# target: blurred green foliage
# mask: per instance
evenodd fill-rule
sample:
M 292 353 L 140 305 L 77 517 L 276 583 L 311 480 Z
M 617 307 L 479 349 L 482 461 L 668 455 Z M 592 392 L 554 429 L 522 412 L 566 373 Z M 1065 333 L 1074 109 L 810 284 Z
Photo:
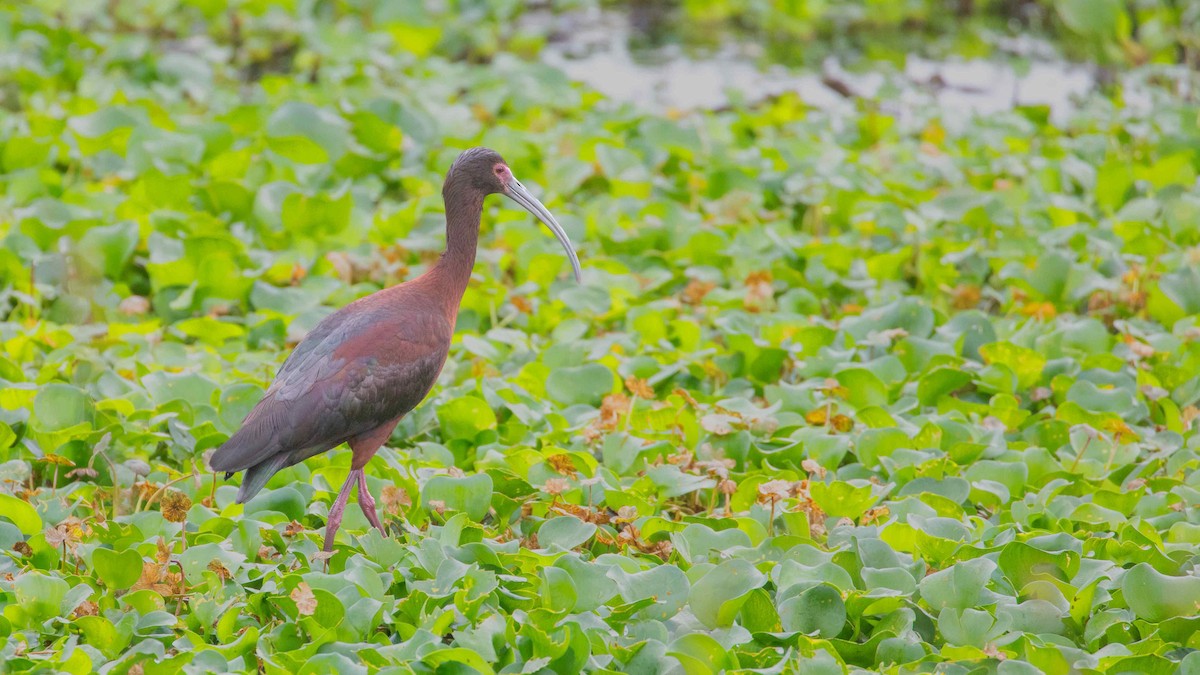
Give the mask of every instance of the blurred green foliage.
M 166 0 L 33 2 L 0 7 L 0 506 L 0 661 L 7 672 L 763 672 L 1198 673 L 1196 544 L 1200 541 L 1200 322 L 1200 129 L 1194 73 L 1164 64 L 1194 58 L 1192 3 L 964 3 L 967 36 L 1010 9 L 1033 12 L 1063 48 L 1124 69 L 1060 123 L 1039 106 L 972 118 L 886 99 L 823 112 L 793 93 L 717 111 L 654 115 L 602 99 L 536 59 L 551 36 L 518 1 L 429 3 Z M 294 342 L 336 306 L 421 273 L 442 250 L 441 176 L 460 149 L 491 145 L 554 211 L 582 250 L 584 284 L 569 283 L 558 246 L 524 213 L 489 201 L 477 270 L 441 384 L 367 469 L 389 533 L 374 532 L 352 507 L 330 558 L 319 553 L 321 527 L 350 463 L 344 448 L 280 472 L 255 501 L 234 505 L 236 487 L 206 473 L 204 457 L 239 425 Z M 945 2 L 679 3 L 688 22 L 732 21 L 816 37 L 866 24 L 958 35 Z

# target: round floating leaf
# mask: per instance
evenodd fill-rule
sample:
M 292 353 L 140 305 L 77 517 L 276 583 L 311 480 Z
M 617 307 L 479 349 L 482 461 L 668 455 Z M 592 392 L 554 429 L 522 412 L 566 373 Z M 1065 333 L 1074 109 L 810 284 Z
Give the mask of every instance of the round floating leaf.
M 847 400 L 857 408 L 864 408 L 870 406 L 885 406 L 890 402 L 887 387 L 878 375 L 865 368 L 851 368 L 837 373 L 836 378 L 839 383 L 847 389 Z
M 747 560 L 736 558 L 722 562 L 693 584 L 688 599 L 689 606 L 700 621 L 710 628 L 726 627 L 732 624 L 748 595 L 753 590 L 762 586 L 767 578 Z
M 290 101 L 280 106 L 271 116 L 267 123 L 268 142 L 272 150 L 296 162 L 316 164 L 337 161 L 346 151 L 350 138 L 349 124 L 338 115 L 328 110 L 298 101 Z
M 556 612 L 565 612 L 574 608 L 577 602 L 578 594 L 574 584 L 573 578 L 566 570 L 551 566 L 541 568 L 542 580 L 542 589 L 540 594 L 542 605 Z
M 963 608 L 974 607 L 990 601 L 990 592 L 986 590 L 985 585 L 997 567 L 996 563 L 986 558 L 977 558 L 956 563 L 948 568 L 926 576 L 919 583 L 920 596 L 937 612 L 946 607 Z
M 43 386 L 35 397 L 33 405 L 33 414 L 39 428 L 49 431 L 57 431 L 82 423 L 91 421 L 93 414 L 93 406 L 87 394 L 79 388 L 61 382 L 53 382 Z
M 290 520 L 298 520 L 303 518 L 307 510 L 306 501 L 299 491 L 290 486 L 284 486 L 276 489 L 262 491 L 246 503 L 244 514 L 249 515 L 264 512 L 277 512 L 282 514 Z
M 771 599 L 771 594 L 761 587 L 750 592 L 740 610 L 738 620 L 741 625 L 751 632 L 780 632 L 782 628 L 781 619 Z
M 940 612 L 937 619 L 938 628 L 949 644 L 958 645 L 966 645 L 982 648 L 1005 631 L 1005 622 L 999 620 L 986 611 L 968 608 L 958 609 L 947 607 Z
M 996 364 L 1005 366 L 1017 376 L 1019 388 L 1027 389 L 1035 385 L 1040 379 L 1046 364 L 1046 357 L 1042 354 L 1033 350 L 1022 347 L 1006 341 L 983 344 L 979 351 L 986 364 Z
M 613 373 L 605 366 L 598 363 L 580 366 L 555 368 L 546 379 L 546 393 L 554 400 L 565 405 L 586 404 L 599 405 L 603 397 L 612 391 L 614 384 Z
M 65 580 L 39 572 L 25 572 L 18 575 L 12 585 L 17 604 L 36 622 L 40 623 L 58 615 L 63 601 L 71 587 Z
M 444 439 L 459 439 L 474 440 L 480 431 L 496 428 L 496 415 L 484 400 L 473 396 L 464 396 L 452 400 L 440 406 L 437 411 L 439 426 Z
M 144 376 L 141 381 L 156 404 L 166 403 L 176 400 L 183 400 L 194 406 L 204 404 L 209 404 L 213 394 L 219 387 L 209 378 L 197 373 L 174 373 L 163 371 L 157 371 Z
M 857 519 L 873 506 L 877 500 L 873 485 L 868 481 L 857 479 L 851 482 L 841 481 L 833 481 L 828 483 L 816 481 L 810 483 L 810 491 L 812 498 L 823 511 L 832 516 Z
M 466 513 L 472 520 L 479 521 L 486 515 L 491 504 L 493 492 L 493 483 L 491 478 L 486 472 L 463 477 L 453 477 L 445 475 L 437 475 L 430 479 L 422 490 L 422 506 L 427 509 L 433 509 L 432 502 L 439 502 L 446 510 Z
M 597 528 L 595 524 L 584 522 L 577 518 L 568 516 L 549 519 L 538 529 L 538 543 L 543 547 L 549 548 L 553 547 L 562 550 L 570 550 L 587 542 L 595 533 Z
M 93 552 L 92 561 L 98 575 L 105 585 L 115 590 L 124 590 L 133 586 L 141 576 L 143 569 L 143 558 L 136 550 L 130 549 L 120 552 L 105 548 L 98 548 Z
M 31 504 L 11 495 L 0 493 L 0 517 L 9 520 L 25 535 L 33 535 L 42 531 L 42 521 L 37 512 Z
M 223 388 L 219 402 L 219 413 L 221 421 L 231 433 L 239 427 L 245 418 L 262 397 L 265 391 L 259 386 L 249 383 L 239 383 Z
M 1126 602 L 1138 617 L 1148 621 L 1158 622 L 1181 616 L 1193 616 L 1200 613 L 1200 577 L 1194 576 L 1175 577 L 1162 574 L 1147 563 L 1139 563 L 1125 573 L 1121 583 L 1121 589 Z
M 203 581 L 205 572 L 209 570 L 212 563 L 218 563 L 230 573 L 236 573 L 245 558 L 242 554 L 227 550 L 217 543 L 208 543 L 189 547 L 177 557 L 182 567 L 185 579 L 191 584 L 197 584 Z
M 1054 5 L 1064 24 L 1073 31 L 1083 36 L 1091 38 L 1109 38 L 1117 36 L 1120 15 L 1124 10 L 1120 0 L 1055 0 Z
M 654 604 L 642 610 L 640 616 L 647 619 L 666 620 L 677 614 L 688 600 L 690 586 L 688 578 L 682 570 L 672 565 L 660 565 L 649 570 L 630 574 L 615 569 L 609 574 L 616 581 L 621 597 L 628 603 L 652 599 Z
M 826 584 L 818 584 L 798 595 L 792 597 L 782 603 L 779 608 L 779 614 L 784 631 L 793 631 L 825 638 L 834 638 L 841 632 L 847 617 L 846 608 L 840 593 L 834 588 Z
M 945 366 L 932 369 L 921 377 L 918 382 L 917 391 L 918 399 L 923 406 L 936 406 L 943 396 L 947 396 L 971 383 L 973 378 L 971 374 L 953 367 Z
M 676 548 L 685 559 L 693 563 L 720 558 L 736 547 L 751 547 L 750 537 L 742 530 L 733 528 L 717 531 L 701 523 L 691 523 L 681 532 L 674 534 L 672 538 Z
M 617 584 L 607 575 L 608 569 L 591 561 L 585 561 L 577 554 L 569 554 L 559 558 L 555 565 L 567 571 L 572 577 L 577 595 L 574 611 L 581 612 L 591 611 L 612 599 L 617 593 Z

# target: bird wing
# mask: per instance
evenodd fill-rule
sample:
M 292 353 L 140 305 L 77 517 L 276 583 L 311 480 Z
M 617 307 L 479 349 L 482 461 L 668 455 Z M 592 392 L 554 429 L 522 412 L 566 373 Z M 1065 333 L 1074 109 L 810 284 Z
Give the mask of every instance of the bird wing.
M 351 305 L 327 317 L 298 345 L 279 370 L 273 383 L 236 433 L 214 453 L 209 465 L 216 471 L 240 471 L 282 453 L 297 454 L 307 449 L 332 447 L 356 435 L 375 428 L 408 412 L 422 401 L 435 382 L 447 355 L 449 329 L 443 316 L 418 311 L 400 316 L 384 308 Z

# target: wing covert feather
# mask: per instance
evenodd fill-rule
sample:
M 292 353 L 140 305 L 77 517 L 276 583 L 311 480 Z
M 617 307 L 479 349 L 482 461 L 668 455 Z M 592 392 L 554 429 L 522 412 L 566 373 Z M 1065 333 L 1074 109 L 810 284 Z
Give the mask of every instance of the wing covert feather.
M 384 308 L 367 306 L 351 313 L 352 305 L 327 317 L 299 344 L 282 365 L 263 398 L 250 413 L 239 430 L 213 456 L 210 464 L 215 471 L 239 471 L 285 451 L 296 456 L 298 461 L 307 456 L 304 449 L 330 447 L 401 416 L 420 403 L 436 381 L 446 358 L 450 329 L 443 317 L 425 313 L 406 313 L 402 318 Z

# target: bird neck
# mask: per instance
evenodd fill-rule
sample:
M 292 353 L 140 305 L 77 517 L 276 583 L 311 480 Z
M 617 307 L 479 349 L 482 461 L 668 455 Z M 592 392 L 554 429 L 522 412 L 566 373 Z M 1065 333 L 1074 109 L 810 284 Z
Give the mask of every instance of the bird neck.
M 443 189 L 443 194 L 446 207 L 446 249 L 437 265 L 439 272 L 450 292 L 447 297 L 456 309 L 469 281 L 475 261 L 484 196 L 479 190 L 467 185 L 461 185 L 452 179 L 447 181 Z

